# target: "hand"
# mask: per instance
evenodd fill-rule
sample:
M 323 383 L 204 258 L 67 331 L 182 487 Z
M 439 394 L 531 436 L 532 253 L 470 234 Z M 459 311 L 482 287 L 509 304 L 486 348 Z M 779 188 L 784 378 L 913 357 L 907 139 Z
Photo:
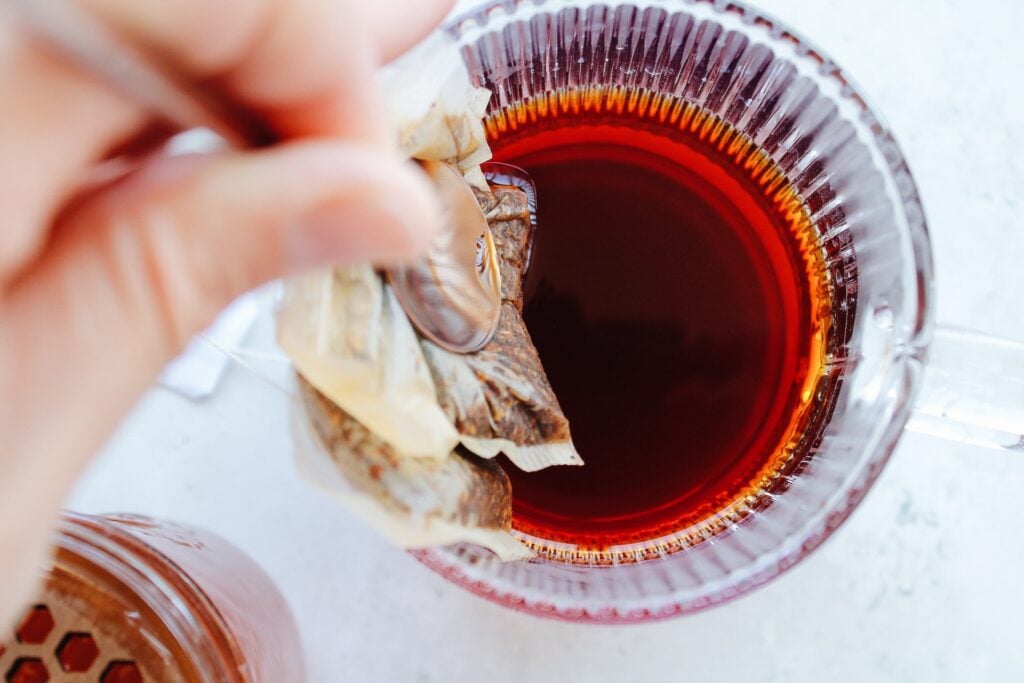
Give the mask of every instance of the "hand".
M 0 509 L 0 623 L 25 599 L 57 509 L 80 470 L 162 366 L 233 297 L 266 280 L 312 266 L 336 262 L 391 262 L 413 258 L 425 245 L 440 213 L 424 177 L 392 153 L 374 89 L 373 71 L 427 34 L 448 10 L 452 0 L 227 0 L 78 0 L 125 37 L 175 61 L 184 70 L 266 117 L 288 141 L 263 151 L 153 158 L 128 176 L 83 194 L 81 178 L 114 150 L 144 133 L 149 122 L 144 111 L 33 44 L 12 19 L 0 12 L 0 212 Z

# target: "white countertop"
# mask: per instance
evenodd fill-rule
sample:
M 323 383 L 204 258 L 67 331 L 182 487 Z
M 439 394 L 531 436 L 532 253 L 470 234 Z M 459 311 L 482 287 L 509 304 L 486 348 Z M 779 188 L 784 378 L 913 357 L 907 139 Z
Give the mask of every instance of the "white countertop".
M 215 530 L 251 554 L 277 580 L 302 625 L 311 681 L 410 681 L 422 683 L 585 680 L 922 681 L 1020 680 L 1024 674 L 1024 544 L 1018 498 L 1024 486 L 1024 454 L 964 448 L 908 433 L 877 485 L 846 525 L 808 560 L 755 594 L 697 616 L 641 626 L 595 627 L 545 621 L 503 609 L 461 591 L 374 535 L 342 509 L 298 480 L 291 463 L 284 399 L 242 369 L 232 368 L 215 397 L 197 405 L 158 387 L 146 395 L 92 467 L 69 503 L 71 508 L 88 512 L 126 511 L 178 520 Z M 760 0 L 760 5 L 817 42 L 850 71 L 887 116 L 915 172 L 930 220 L 936 256 L 939 318 L 1024 341 L 1024 112 L 1024 2 L 989 0 L 982 15 L 953 0 Z

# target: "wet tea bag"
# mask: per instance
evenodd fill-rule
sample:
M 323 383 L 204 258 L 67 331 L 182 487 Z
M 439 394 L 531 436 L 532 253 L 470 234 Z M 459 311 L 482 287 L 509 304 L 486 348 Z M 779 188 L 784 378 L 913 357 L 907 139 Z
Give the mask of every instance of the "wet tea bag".
M 522 317 L 522 282 L 527 263 L 532 232 L 527 195 L 515 187 L 498 187 L 492 191 L 476 191 L 499 253 L 503 302 L 497 330 L 491 341 L 478 352 L 471 354 L 455 354 L 425 339 L 419 340 L 438 389 L 438 399 L 457 428 L 462 444 L 471 451 L 487 459 L 503 452 L 520 470 L 533 471 L 552 465 L 581 465 L 582 461 L 571 440 L 568 423 L 549 383 Z
M 481 122 L 489 92 L 472 87 L 460 58 L 440 39 L 434 39 L 389 68 L 382 78 L 400 150 L 411 158 L 442 161 L 459 169 L 475 188 L 501 255 L 503 302 L 498 331 L 493 340 L 475 354 L 452 354 L 419 337 L 384 279 L 369 265 L 331 269 L 289 280 L 278 315 L 278 340 L 298 371 L 299 392 L 293 422 L 300 467 L 308 478 L 338 497 L 391 540 L 409 548 L 468 541 L 487 547 L 504 560 L 528 556 L 529 552 L 510 535 L 511 493 L 507 476 L 496 462 L 484 460 L 504 451 L 516 465 L 532 470 L 554 464 L 582 464 L 571 443 L 568 427 L 521 318 L 521 284 L 530 235 L 530 222 L 524 194 L 508 187 L 491 193 L 478 164 L 490 156 Z
M 497 463 L 454 450 L 445 460 L 404 456 L 321 393 L 300 375 L 298 379 L 301 409 L 293 412 L 293 428 L 300 454 L 304 454 L 306 476 L 345 502 L 347 506 L 391 541 L 403 547 L 423 547 L 469 542 L 491 549 L 501 560 L 528 558 L 531 553 L 508 533 L 511 523 L 511 488 L 508 477 Z

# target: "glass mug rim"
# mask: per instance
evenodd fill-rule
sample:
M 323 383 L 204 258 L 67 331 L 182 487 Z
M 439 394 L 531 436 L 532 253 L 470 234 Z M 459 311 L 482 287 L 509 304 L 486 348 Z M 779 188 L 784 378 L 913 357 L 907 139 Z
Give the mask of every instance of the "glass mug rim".
M 916 289 L 910 326 L 904 333 L 905 354 L 901 359 L 925 362 L 934 323 L 933 270 L 927 224 L 915 182 L 906 161 L 885 120 L 860 87 L 826 53 L 781 21 L 743 2 L 716 0 L 611 1 L 585 0 L 491 0 L 454 18 L 442 29 L 461 46 L 469 42 L 465 35 L 488 36 L 500 30 L 489 26 L 493 20 L 515 23 L 518 12 L 549 14 L 565 9 L 633 7 L 638 9 L 655 8 L 671 14 L 686 13 L 696 18 L 737 19 L 749 31 L 761 31 L 771 47 L 789 49 L 785 59 L 835 84 L 833 98 L 853 107 L 869 138 L 865 141 L 895 192 L 893 207 L 910 242 L 909 263 L 903 270 L 913 267 Z M 507 590 L 474 570 L 474 563 L 442 549 L 417 550 L 413 554 L 422 562 L 456 584 L 491 601 L 527 613 L 578 622 L 615 623 L 637 623 L 692 613 L 732 600 L 777 577 L 809 555 L 845 521 L 870 489 L 891 455 L 904 428 L 921 381 L 918 373 L 910 373 L 901 385 L 894 409 L 858 481 L 852 483 L 817 527 L 810 529 L 800 538 L 788 538 L 787 548 L 778 548 L 776 561 L 770 566 L 716 592 L 691 602 L 666 598 L 658 608 L 640 607 L 626 612 L 613 606 L 602 609 L 559 607 L 552 601 L 532 600 L 513 590 Z M 602 568 L 579 567 L 584 571 L 606 571 Z

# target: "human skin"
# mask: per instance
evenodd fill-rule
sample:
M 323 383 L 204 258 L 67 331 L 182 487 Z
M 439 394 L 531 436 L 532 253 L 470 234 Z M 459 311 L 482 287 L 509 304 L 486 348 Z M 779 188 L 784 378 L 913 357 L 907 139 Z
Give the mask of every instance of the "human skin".
M 364 262 L 382 264 L 406 262 L 422 251 L 442 214 L 423 174 L 395 154 L 378 103 L 373 71 L 425 36 L 449 10 L 452 0 L 221 0 L 77 0 L 126 39 L 159 55 L 193 78 L 218 89 L 271 124 L 284 141 L 268 149 L 183 156 L 149 155 L 129 174 L 100 183 L 95 176 L 97 164 L 153 126 L 145 111 L 35 44 L 11 16 L 0 11 L 0 189 L 0 473 L 0 621 L 8 617 L 27 599 L 58 509 L 79 473 L 162 366 L 233 297 L 269 279 L 325 264 Z

